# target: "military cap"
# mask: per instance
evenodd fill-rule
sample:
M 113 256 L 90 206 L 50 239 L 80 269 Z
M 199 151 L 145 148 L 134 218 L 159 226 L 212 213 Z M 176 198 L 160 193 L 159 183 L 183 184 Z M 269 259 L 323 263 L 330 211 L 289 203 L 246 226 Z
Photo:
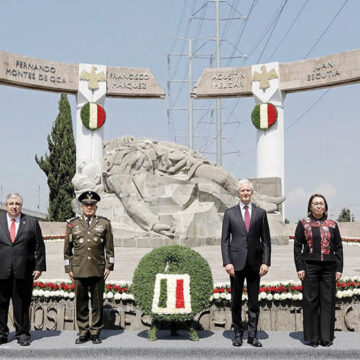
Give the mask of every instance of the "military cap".
M 78 199 L 82 204 L 91 204 L 96 203 L 102 199 L 100 197 L 96 192 L 92 191 L 86 191 L 81 194 L 80 195 Z

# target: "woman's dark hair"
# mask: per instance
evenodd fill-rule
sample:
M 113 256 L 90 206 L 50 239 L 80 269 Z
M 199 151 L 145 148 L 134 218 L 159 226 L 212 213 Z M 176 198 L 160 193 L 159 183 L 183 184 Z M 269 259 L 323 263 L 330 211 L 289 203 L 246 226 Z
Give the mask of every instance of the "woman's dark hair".
M 325 198 L 322 194 L 312 194 L 310 198 L 308 204 L 308 215 L 309 217 L 312 213 L 311 210 L 311 206 L 312 202 L 315 197 L 319 197 L 323 199 L 325 204 L 325 215 L 327 218 L 328 214 L 328 206 L 327 202 Z

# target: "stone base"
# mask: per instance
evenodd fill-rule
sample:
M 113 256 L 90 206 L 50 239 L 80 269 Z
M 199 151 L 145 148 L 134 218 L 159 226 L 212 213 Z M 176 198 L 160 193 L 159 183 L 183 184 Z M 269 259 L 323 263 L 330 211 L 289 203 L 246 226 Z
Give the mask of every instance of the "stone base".
M 268 218 L 272 243 L 279 245 L 288 245 L 289 241 L 289 237 L 284 223 L 282 219 L 282 215 L 279 213 L 276 213 L 272 214 L 267 214 Z
M 32 330 L 77 330 L 75 308 L 75 300 L 45 301 L 36 300 L 32 302 L 31 311 L 31 318 Z M 260 315 L 258 329 L 268 331 L 302 331 L 302 313 L 301 302 L 289 300 L 284 301 L 270 302 L 263 300 L 261 303 Z M 104 306 L 104 329 L 146 330 L 150 328 L 151 318 L 143 313 L 132 301 L 115 301 L 109 302 L 106 300 Z M 355 300 L 337 300 L 335 318 L 336 316 L 335 329 L 342 331 L 353 331 L 360 332 L 360 303 L 359 299 Z M 199 329 L 208 330 L 230 330 L 232 325 L 231 316 L 231 311 L 229 306 L 218 306 L 212 305 L 210 308 L 196 315 L 195 318 Z M 10 331 L 14 330 L 12 318 L 12 308 L 9 313 L 9 322 L 8 324 Z M 242 308 L 243 314 L 243 319 L 246 320 L 247 314 L 247 304 L 245 303 Z

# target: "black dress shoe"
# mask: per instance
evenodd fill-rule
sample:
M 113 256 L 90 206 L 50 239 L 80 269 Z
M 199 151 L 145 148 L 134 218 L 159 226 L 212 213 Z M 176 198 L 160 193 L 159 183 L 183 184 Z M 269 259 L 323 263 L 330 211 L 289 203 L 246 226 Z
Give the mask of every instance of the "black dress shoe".
M 260 341 L 256 337 L 252 338 L 250 338 L 252 337 L 248 338 L 247 343 L 255 347 L 262 347 L 262 345 Z
M 81 344 L 85 343 L 89 340 L 88 336 L 80 336 L 75 340 L 75 344 Z
M 0 345 L 4 344 L 8 342 L 7 338 L 3 337 L 0 337 Z
M 17 341 L 20 345 L 21 346 L 29 346 L 30 344 L 30 338 L 25 337 L 23 338 L 18 338 Z
M 318 345 L 318 342 L 311 342 L 310 341 L 309 346 L 314 347 L 318 347 L 319 343 Z
M 102 342 L 102 340 L 101 340 L 99 335 L 93 335 L 92 334 L 91 339 L 94 345 L 95 344 L 101 344 Z
M 243 340 L 241 336 L 242 335 L 235 335 L 234 339 L 232 341 L 232 345 L 236 347 L 238 347 L 242 346 Z
M 333 345 L 333 342 L 331 341 L 322 341 L 320 342 L 321 346 L 325 347 L 329 347 Z

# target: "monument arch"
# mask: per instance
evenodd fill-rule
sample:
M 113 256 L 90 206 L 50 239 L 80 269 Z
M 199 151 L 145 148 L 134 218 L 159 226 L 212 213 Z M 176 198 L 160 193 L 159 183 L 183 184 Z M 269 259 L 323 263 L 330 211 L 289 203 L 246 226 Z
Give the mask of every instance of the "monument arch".
M 259 64 L 245 67 L 217 68 L 205 69 L 193 90 L 192 97 L 197 98 L 242 97 L 254 96 L 256 104 L 272 103 L 277 108 L 277 121 L 271 128 L 257 130 L 257 177 L 280 177 L 282 181 L 282 191 L 284 195 L 284 109 L 284 101 L 287 93 L 312 90 L 351 84 L 360 82 L 360 49 L 321 57 L 285 63 L 277 63 Z

